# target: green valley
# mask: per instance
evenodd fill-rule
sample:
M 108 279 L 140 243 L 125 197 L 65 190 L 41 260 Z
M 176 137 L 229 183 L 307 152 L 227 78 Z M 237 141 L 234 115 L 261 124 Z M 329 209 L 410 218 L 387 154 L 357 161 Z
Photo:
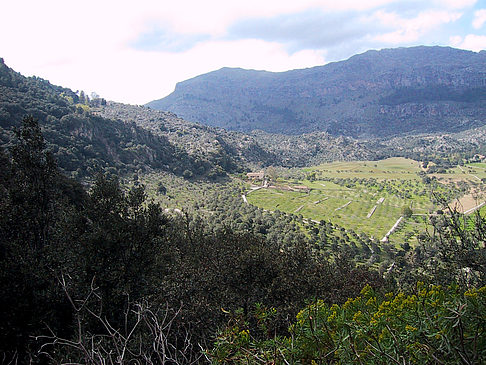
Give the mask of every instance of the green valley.
M 405 216 L 388 240 L 401 244 L 405 241 L 416 242 L 416 236 L 425 230 L 428 214 L 433 214 L 442 209 L 444 201 L 453 203 L 468 195 L 470 191 L 484 191 L 483 183 L 473 177 L 481 173 L 478 167 L 467 166 L 469 173 L 462 173 L 459 168 L 454 168 L 446 174 L 426 174 L 420 162 L 403 158 L 390 158 L 379 161 L 334 162 L 302 169 L 306 179 L 278 178 L 270 182 L 268 187 L 248 191 L 247 198 L 249 203 L 267 210 L 276 211 L 300 215 L 304 218 L 316 221 L 331 221 L 343 227 L 367 234 L 377 240 L 386 240 L 387 234 L 400 217 Z M 466 210 L 481 203 L 478 198 L 467 202 Z

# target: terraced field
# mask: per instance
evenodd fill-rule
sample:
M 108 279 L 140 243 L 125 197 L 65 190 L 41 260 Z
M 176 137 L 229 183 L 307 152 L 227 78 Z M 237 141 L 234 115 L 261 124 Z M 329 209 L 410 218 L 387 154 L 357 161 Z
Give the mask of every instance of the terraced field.
M 405 179 L 418 180 L 418 172 L 422 171 L 420 162 L 408 159 L 399 158 L 391 158 L 379 161 L 365 161 L 339 162 L 323 164 L 315 167 L 305 168 L 304 171 L 313 171 L 325 173 L 327 177 L 350 178 L 372 178 L 381 180 L 386 179 Z
M 300 214 L 304 218 L 320 221 L 330 221 L 348 229 L 364 233 L 377 239 L 382 239 L 403 214 L 406 207 L 412 208 L 413 216 L 404 218 L 396 230 L 390 237 L 390 241 L 403 242 L 407 240 L 413 243 L 416 235 L 424 230 L 427 215 L 441 208 L 435 201 L 438 195 L 450 201 L 465 194 L 461 189 L 465 189 L 464 184 L 469 188 L 479 189 L 479 184 L 472 175 L 478 172 L 479 167 L 473 167 L 469 173 L 469 166 L 464 167 L 465 173 L 458 169 L 447 174 L 423 176 L 420 162 L 401 158 L 393 158 L 382 161 L 346 162 L 331 163 L 304 169 L 309 179 L 303 180 L 289 180 L 277 179 L 271 187 L 255 191 L 247 196 L 249 203 L 268 210 L 279 210 L 287 213 Z M 291 191 L 295 186 L 307 186 L 309 191 Z
M 484 188 L 479 180 L 486 177 L 486 164 L 470 164 L 450 169 L 444 174 L 425 174 L 419 162 L 402 158 L 394 158 L 380 161 L 342 162 L 331 163 L 299 170 L 299 178 L 290 177 L 273 179 L 272 188 L 262 188 L 247 194 L 246 198 L 250 204 L 272 211 L 280 211 L 301 216 L 306 219 L 318 221 L 329 221 L 347 229 L 351 229 L 358 233 L 362 232 L 380 241 L 402 215 L 405 207 L 412 208 L 413 216 L 403 219 L 398 227 L 389 238 L 391 243 L 399 244 L 408 241 L 412 246 L 418 234 L 425 230 L 428 214 L 442 208 L 434 202 L 433 194 L 445 196 L 449 202 L 457 202 L 463 210 L 469 209 L 486 200 L 480 193 Z M 168 209 L 190 209 L 201 202 L 209 192 L 227 188 L 226 185 L 196 183 L 162 174 L 147 174 L 140 177 L 150 199 L 159 202 Z M 241 180 L 237 179 L 230 183 L 243 188 Z M 161 184 L 166 192 L 160 193 Z M 486 205 L 481 210 L 486 213 Z

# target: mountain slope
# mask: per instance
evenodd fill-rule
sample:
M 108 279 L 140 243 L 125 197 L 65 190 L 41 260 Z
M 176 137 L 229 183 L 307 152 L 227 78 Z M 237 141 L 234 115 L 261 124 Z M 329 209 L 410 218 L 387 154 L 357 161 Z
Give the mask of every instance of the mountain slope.
M 442 47 L 415 47 L 366 52 L 346 60 L 308 69 L 290 71 L 281 73 L 225 68 L 179 83 L 174 92 L 165 98 L 148 103 L 149 107 L 173 112 L 185 119 L 209 125 L 243 131 L 259 129 L 275 133 L 298 134 L 316 131 L 326 131 L 334 135 L 345 135 L 357 137 L 376 137 L 396 135 L 402 133 L 455 132 L 483 125 L 486 117 L 486 52 L 477 53 Z
M 75 177 L 92 176 L 95 171 L 111 170 L 121 173 L 134 172 L 147 169 L 166 171 L 181 175 L 188 171 L 186 175 L 202 175 L 216 167 L 203 161 L 197 161 L 188 155 L 186 151 L 177 148 L 164 136 L 156 135 L 132 122 L 122 122 L 96 115 L 99 105 L 90 105 L 80 99 L 76 93 L 68 89 L 52 85 L 47 81 L 35 77 L 27 78 L 7 67 L 0 58 L 0 145 L 8 146 L 12 137 L 14 128 L 18 128 L 26 115 L 32 115 L 38 120 L 49 147 L 53 152 L 61 168 Z
M 264 150 L 253 137 L 236 132 L 229 132 L 223 129 L 204 126 L 186 121 L 169 112 L 159 111 L 143 107 L 112 102 L 108 102 L 97 112 L 104 117 L 122 121 L 126 123 L 131 123 L 150 131 L 154 134 L 166 138 L 178 149 L 184 151 L 196 161 L 206 161 L 234 171 L 236 166 L 240 167 L 252 165 L 268 165 L 275 162 L 277 156 Z
M 96 100 L 88 103 L 72 90 L 51 84 L 47 81 L 36 77 L 27 78 L 11 69 L 0 58 L 0 146 L 8 146 L 13 136 L 13 129 L 18 128 L 26 115 L 32 115 L 38 120 L 50 150 L 54 153 L 60 167 L 71 176 L 82 178 L 91 176 L 98 171 L 110 171 L 118 174 L 135 173 L 147 170 L 165 171 L 186 177 L 202 177 L 213 179 L 232 173 L 275 165 L 294 167 L 338 159 L 368 159 L 381 157 L 365 146 L 350 139 L 336 139 L 325 133 L 303 136 L 300 140 L 279 135 L 263 133 L 245 134 L 197 124 L 185 121 L 172 113 L 153 110 L 149 108 Z
M 189 122 L 178 117 L 172 113 L 154 110 L 144 107 L 109 102 L 97 112 L 106 118 L 117 119 L 148 129 L 154 134 L 164 136 L 174 145 L 178 148 L 185 151 L 197 161 L 202 160 L 222 166 L 233 165 L 256 169 L 272 165 L 291 167 L 298 167 L 321 163 L 325 161 L 376 159 L 384 157 L 375 143 L 371 149 L 368 142 L 358 141 L 348 137 L 334 137 L 325 132 L 316 132 L 297 136 L 293 136 L 256 131 L 249 134 L 221 129 Z
M 101 103 L 95 100 L 88 104 L 72 91 L 38 78 L 27 78 L 13 71 L 0 61 L 0 147 L 10 146 L 13 128 L 19 127 L 23 117 L 30 114 L 38 119 L 50 149 L 54 154 L 61 168 L 72 176 L 82 178 L 92 176 L 97 171 L 110 171 L 117 174 L 138 173 L 142 171 L 164 171 L 187 177 L 217 178 L 230 173 L 240 172 L 270 166 L 300 167 L 338 160 L 370 160 L 415 153 L 421 155 L 450 153 L 450 148 L 444 149 L 445 144 L 461 153 L 480 152 L 484 151 L 485 137 L 484 128 L 470 130 L 465 134 L 452 134 L 445 136 L 418 136 L 410 138 L 359 140 L 349 137 L 335 137 L 326 132 L 314 132 L 301 135 L 275 134 L 259 131 L 248 134 L 201 125 L 184 120 L 169 112 L 158 111 L 149 108 L 111 102 Z M 419 148 L 424 137 L 428 147 Z

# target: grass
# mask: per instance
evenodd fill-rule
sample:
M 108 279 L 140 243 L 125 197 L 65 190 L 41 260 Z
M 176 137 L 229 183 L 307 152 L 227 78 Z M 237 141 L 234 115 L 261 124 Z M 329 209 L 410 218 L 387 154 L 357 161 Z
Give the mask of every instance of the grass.
M 486 169 L 486 163 L 481 163 L 478 162 L 474 163 L 470 163 L 465 166 L 475 167 L 483 169 Z
M 432 192 L 442 194 L 450 199 L 459 194 L 458 183 L 478 184 L 471 175 L 479 168 L 467 168 L 465 173 L 458 168 L 451 169 L 450 173 L 430 176 L 435 177 L 439 176 L 441 180 L 426 183 L 419 174 L 422 170 L 420 162 L 403 158 L 392 158 L 380 161 L 365 161 L 329 163 L 318 166 L 302 169 L 308 176 L 312 175 L 317 180 L 279 180 L 276 189 L 262 189 L 251 193 L 247 198 L 250 203 L 268 210 L 278 210 L 288 213 L 298 214 L 308 219 L 329 221 L 356 232 L 363 232 L 372 237 L 382 239 L 401 215 L 403 207 L 411 207 L 415 215 L 403 221 L 391 237 L 391 241 L 402 242 L 406 240 L 413 244 L 416 240 L 416 236 L 425 229 L 425 218 L 427 214 L 440 208 L 434 202 Z M 285 186 L 305 185 L 310 188 L 310 192 L 287 191 Z M 375 211 L 371 217 L 366 217 L 376 205 Z M 381 203 L 377 201 L 381 198 L 385 199 Z
M 409 159 L 398 157 L 377 161 L 364 161 L 342 162 L 327 163 L 315 167 L 305 168 L 303 170 L 308 172 L 315 171 L 328 177 L 349 178 L 373 178 L 378 180 L 399 179 L 406 179 L 415 180 L 419 179 L 417 173 L 422 170 L 419 162 Z
M 403 207 L 411 207 L 415 215 L 403 221 L 397 229 L 390 237 L 391 242 L 397 245 L 406 241 L 413 245 L 418 234 L 424 231 L 427 214 L 440 208 L 431 199 L 432 192 L 446 195 L 449 200 L 466 193 L 462 188 L 481 190 L 480 180 L 472 176 L 486 177 L 486 168 L 473 164 L 449 169 L 446 174 L 427 175 L 431 182 L 427 183 L 419 174 L 423 171 L 419 162 L 403 158 L 392 158 L 387 160 L 377 161 L 337 162 L 301 169 L 297 175 L 313 179 L 278 178 L 276 184 L 281 188 L 273 189 L 261 189 L 250 193 L 247 197 L 250 204 L 271 211 L 279 211 L 302 216 L 303 218 L 318 221 L 328 221 L 359 233 L 364 233 L 380 241 L 401 215 Z M 164 208 L 190 209 L 195 206 L 210 192 L 229 188 L 224 184 L 192 182 L 168 174 L 153 173 L 140 176 L 140 182 L 145 185 L 149 200 L 159 201 Z M 287 186 L 305 185 L 311 190 L 307 192 L 285 190 Z M 166 187 L 167 192 L 164 196 L 158 192 L 159 183 Z M 231 184 L 238 184 L 240 190 L 244 188 L 239 179 L 234 179 Z M 376 205 L 375 211 L 371 217 L 366 217 Z M 380 198 L 385 199 L 378 204 Z M 481 211 L 486 212 L 486 206 Z
M 380 239 L 385 235 L 399 217 L 404 206 L 409 206 L 413 201 L 416 207 L 414 211 L 425 214 L 432 205 L 429 200 L 418 196 L 413 199 L 404 199 L 384 191 L 380 191 L 358 184 L 354 189 L 345 189 L 328 181 L 318 181 L 311 183 L 307 181 L 301 181 L 304 185 L 313 187 L 311 191 L 307 193 L 302 192 L 284 191 L 276 189 L 261 189 L 250 194 L 247 198 L 250 203 L 268 210 L 278 210 L 289 213 L 301 214 L 303 217 L 319 221 L 323 220 L 332 222 L 359 232 L 364 232 L 370 236 Z M 366 217 L 376 204 L 376 208 L 371 218 Z M 378 203 L 379 198 L 384 198 L 383 202 Z M 316 187 L 321 184 L 325 186 Z

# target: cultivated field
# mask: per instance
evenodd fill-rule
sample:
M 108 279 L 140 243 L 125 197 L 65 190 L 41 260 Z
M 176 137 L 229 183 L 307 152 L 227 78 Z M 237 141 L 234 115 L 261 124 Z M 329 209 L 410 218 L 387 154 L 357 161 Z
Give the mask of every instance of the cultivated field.
M 390 237 L 390 241 L 403 242 L 407 240 L 413 244 L 416 235 L 424 230 L 428 214 L 443 208 L 437 200 L 443 198 L 450 202 L 464 196 L 468 199 L 461 202 L 468 207 L 475 204 L 469 196 L 472 191 L 480 191 L 480 180 L 486 173 L 486 167 L 478 166 L 468 166 L 452 169 L 445 174 L 425 175 L 419 162 L 402 158 L 393 158 L 379 161 L 336 162 L 303 169 L 308 179 L 274 179 L 270 187 L 251 192 L 247 197 L 249 203 L 268 210 L 297 214 L 307 219 L 330 221 L 358 233 L 363 232 L 379 240 L 383 238 L 399 218 L 406 213 L 406 207 L 411 208 L 413 215 L 403 219 L 396 230 Z M 303 187 L 309 188 L 306 192 Z

